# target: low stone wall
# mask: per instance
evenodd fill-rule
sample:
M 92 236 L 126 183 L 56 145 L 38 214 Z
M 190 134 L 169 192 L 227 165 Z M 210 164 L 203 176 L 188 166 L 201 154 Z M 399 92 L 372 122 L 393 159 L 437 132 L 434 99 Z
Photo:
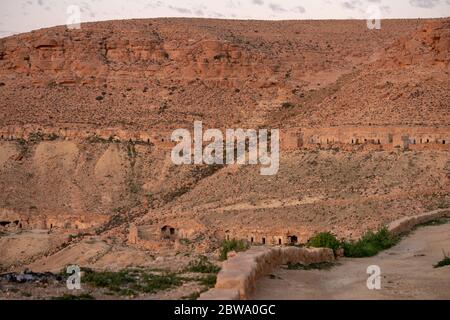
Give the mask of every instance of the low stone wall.
M 323 248 L 276 247 L 252 247 L 251 249 L 240 253 L 224 262 L 222 269 L 218 274 L 216 284 L 214 288 L 202 294 L 199 299 L 202 300 L 230 300 L 247 299 L 255 288 L 257 279 L 265 275 L 280 265 L 291 263 L 301 263 L 307 265 L 312 263 L 329 262 L 334 261 L 334 254 L 331 249 Z
M 257 280 L 280 265 L 291 263 L 302 263 L 306 265 L 313 263 L 328 262 L 334 261 L 334 254 L 331 249 L 323 248 L 274 247 L 267 247 L 253 247 L 245 252 L 241 252 L 224 262 L 222 270 L 218 273 L 216 287 L 202 294 L 198 300 L 232 300 L 247 299 L 255 288 Z M 398 235 L 409 231 L 419 224 L 446 217 L 450 217 L 450 208 L 436 210 L 413 216 L 405 217 L 392 222 L 388 226 L 389 231 L 394 235 Z
M 442 218 L 446 217 L 450 217 L 450 207 L 445 209 L 440 209 L 428 212 L 413 216 L 404 217 L 392 222 L 388 225 L 388 229 L 392 234 L 397 235 L 410 231 L 411 229 L 420 224 L 428 222 L 433 220 Z

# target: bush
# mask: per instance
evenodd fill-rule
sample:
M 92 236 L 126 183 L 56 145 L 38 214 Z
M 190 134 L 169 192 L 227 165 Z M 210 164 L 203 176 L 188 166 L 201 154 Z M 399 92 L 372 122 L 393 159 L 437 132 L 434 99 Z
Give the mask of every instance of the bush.
M 130 284 L 135 283 L 135 279 L 125 270 L 117 272 L 107 271 L 96 271 L 89 269 L 84 269 L 84 274 L 82 278 L 83 282 L 85 282 L 97 287 L 103 287 L 108 288 L 114 291 L 118 291 L 122 286 Z
M 322 232 L 309 239 L 307 245 L 311 247 L 322 248 L 329 248 L 333 250 L 334 251 L 340 248 L 340 242 L 338 241 L 334 235 L 329 232 Z
M 84 274 L 82 277 L 82 281 L 96 287 L 108 288 L 111 291 L 120 295 L 134 295 L 139 292 L 148 293 L 154 293 L 182 285 L 182 279 L 175 274 L 166 272 L 159 274 L 155 274 L 150 271 L 125 269 L 117 272 L 109 271 L 96 271 L 83 268 Z
M 432 267 L 437 268 L 438 268 L 446 266 L 450 266 L 450 257 L 448 257 L 445 253 L 444 251 L 444 258 L 435 265 Z
M 205 273 L 217 273 L 220 271 L 220 267 L 217 266 L 207 260 L 207 257 L 203 256 L 202 256 L 195 260 L 190 262 L 187 267 L 186 271 L 190 272 Z
M 206 286 L 207 288 L 211 288 L 215 286 L 217 279 L 217 275 L 213 274 L 210 274 L 200 279 L 200 284 Z
M 383 227 L 375 233 L 371 231 L 366 232 L 359 240 L 352 242 L 343 242 L 344 253 L 346 257 L 370 257 L 375 255 L 381 251 L 389 248 L 396 244 L 398 240 L 397 238 L 391 235 L 386 227 Z
M 284 109 L 291 109 L 295 107 L 295 105 L 293 103 L 289 102 L 283 102 L 281 106 L 283 110 Z
M 233 251 L 240 252 L 238 251 L 243 251 L 248 250 L 249 246 L 245 241 L 241 240 L 231 239 L 233 240 L 224 240 L 222 243 L 221 248 L 220 255 L 219 259 L 222 261 L 226 260 L 228 252 Z

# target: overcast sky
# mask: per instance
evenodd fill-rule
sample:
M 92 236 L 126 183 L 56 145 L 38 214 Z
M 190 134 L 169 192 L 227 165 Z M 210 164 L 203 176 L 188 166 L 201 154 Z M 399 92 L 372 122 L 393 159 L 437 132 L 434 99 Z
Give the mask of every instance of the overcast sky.
M 16 33 L 25 32 L 40 28 L 66 24 L 69 16 L 67 10 L 70 5 L 77 5 L 80 9 L 82 22 L 119 19 L 162 17 L 188 17 L 242 19 L 366 19 L 370 10 L 375 6 L 381 11 L 381 18 L 417 18 L 450 17 L 450 0 L 221 0 L 77 0 L 0 0 L 0 37 Z

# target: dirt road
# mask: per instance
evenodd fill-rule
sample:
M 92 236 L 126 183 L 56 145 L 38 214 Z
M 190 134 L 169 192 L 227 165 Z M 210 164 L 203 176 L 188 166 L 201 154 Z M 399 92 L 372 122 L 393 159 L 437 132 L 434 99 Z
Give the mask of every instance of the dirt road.
M 272 277 L 268 276 L 260 280 L 252 299 L 272 299 L 283 300 L 306 299 L 442 299 L 450 299 L 450 266 L 439 268 L 433 268 L 434 264 L 443 259 L 443 250 L 450 254 L 450 222 L 442 225 L 419 228 L 394 247 L 370 258 L 348 258 L 340 259 L 338 265 L 329 270 L 310 270 L 312 271 L 278 269 L 272 273 Z M 369 265 L 378 265 L 381 269 L 381 290 L 368 290 L 366 283 L 369 276 L 366 272 Z

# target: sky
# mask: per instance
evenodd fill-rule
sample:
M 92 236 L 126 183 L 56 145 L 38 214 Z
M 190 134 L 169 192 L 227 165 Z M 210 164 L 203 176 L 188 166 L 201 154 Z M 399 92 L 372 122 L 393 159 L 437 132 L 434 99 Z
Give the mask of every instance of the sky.
M 376 14 L 382 19 L 397 18 L 427 18 L 450 17 L 450 0 L 164 0 L 18 0 L 0 0 L 0 37 L 42 28 L 73 23 L 73 18 L 79 16 L 82 22 L 122 19 L 165 17 L 187 17 L 233 19 L 282 20 L 289 19 L 366 19 Z

